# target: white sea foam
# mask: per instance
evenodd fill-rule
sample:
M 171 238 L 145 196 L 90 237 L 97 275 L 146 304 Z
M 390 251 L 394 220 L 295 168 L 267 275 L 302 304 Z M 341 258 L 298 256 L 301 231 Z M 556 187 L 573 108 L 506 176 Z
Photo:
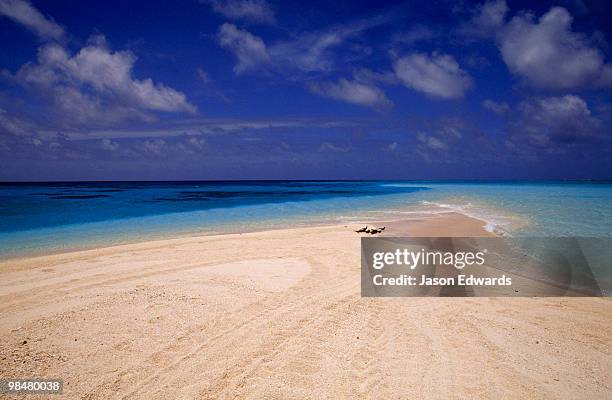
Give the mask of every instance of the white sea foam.
M 510 214 L 501 210 L 494 209 L 485 205 L 475 204 L 469 201 L 463 202 L 452 202 L 448 201 L 442 202 L 422 201 L 421 204 L 427 207 L 432 207 L 439 210 L 438 212 L 456 212 L 472 218 L 479 219 L 485 223 L 484 228 L 487 231 L 502 236 L 507 236 L 511 235 L 512 231 L 524 225 L 527 222 L 522 218 Z

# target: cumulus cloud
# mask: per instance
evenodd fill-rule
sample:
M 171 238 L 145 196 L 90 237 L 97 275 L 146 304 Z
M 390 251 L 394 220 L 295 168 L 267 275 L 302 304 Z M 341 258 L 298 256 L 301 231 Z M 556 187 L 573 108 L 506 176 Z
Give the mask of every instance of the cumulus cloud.
M 593 115 L 586 102 L 580 97 L 573 95 L 566 95 L 557 97 L 534 98 L 526 100 L 519 105 L 520 117 L 515 126 L 514 141 L 526 140 L 530 144 L 535 145 L 566 144 L 588 140 L 597 137 L 601 127 L 601 121 Z
M 63 28 L 53 21 L 45 16 L 27 1 L 23 0 L 0 0 L 0 15 L 3 15 L 21 24 L 36 34 L 42 39 L 52 39 L 59 40 L 64 36 L 64 32 Z
M 474 21 L 476 29 L 486 33 L 492 30 L 505 63 L 513 74 L 520 77 L 533 86 L 544 89 L 563 90 L 590 87 L 612 87 L 612 66 L 605 63 L 604 56 L 584 35 L 572 30 L 573 18 L 565 8 L 553 7 L 538 19 L 533 13 L 522 11 L 505 23 L 507 8 L 505 1 L 497 0 L 483 5 Z
M 220 14 L 228 18 L 266 24 L 275 24 L 275 19 L 274 12 L 268 3 L 264 0 L 227 0 L 223 1 L 217 0 L 210 0 L 208 2 L 216 13 Z
M 315 93 L 325 97 L 328 97 L 346 102 L 363 106 L 377 108 L 387 108 L 392 106 L 392 102 L 387 98 L 383 91 L 373 85 L 356 81 L 352 81 L 342 78 L 335 82 L 330 82 L 314 84 L 310 85 L 310 89 Z
M 394 70 L 397 76 L 406 87 L 422 92 L 431 97 L 446 99 L 454 99 L 462 97 L 467 90 L 472 86 L 472 78 L 463 70 L 452 56 L 444 54 L 434 53 L 430 55 L 419 53 L 416 53 L 397 59 L 394 64 Z
M 241 30 L 234 25 L 229 23 L 225 23 L 219 28 L 218 35 L 219 42 L 221 46 L 233 52 L 239 62 L 234 68 L 235 74 L 240 74 L 250 69 L 254 69 L 270 62 L 270 58 L 266 46 L 262 39 L 245 30 Z
M 111 51 L 102 36 L 96 36 L 74 56 L 65 48 L 57 44 L 47 44 L 39 49 L 37 62 L 24 64 L 17 72 L 15 77 L 18 82 L 49 97 L 58 110 L 71 114 L 71 118 L 83 122 L 99 122 L 103 125 L 133 117 L 150 121 L 153 117 L 147 112 L 152 111 L 194 113 L 197 109 L 188 102 L 183 93 L 159 83 L 155 83 L 150 79 L 136 79 L 131 75 L 136 57 L 129 51 Z
M 156 84 L 150 79 L 137 80 L 132 77 L 132 70 L 136 58 L 131 52 L 125 51 L 112 52 L 107 46 L 103 38 L 98 37 L 72 57 L 65 48 L 55 44 L 43 46 L 39 51 L 37 64 L 26 64 L 17 73 L 18 78 L 25 82 L 45 86 L 75 83 L 79 85 L 86 85 L 97 93 L 108 94 L 140 108 L 158 111 L 178 111 L 195 112 L 195 107 L 188 103 L 184 94 L 161 84 Z
M 509 105 L 507 103 L 503 102 L 497 102 L 490 99 L 487 99 L 482 102 L 483 107 L 489 110 L 498 115 L 503 115 L 508 113 L 511 109 Z
M 461 31 L 465 34 L 477 37 L 484 37 L 494 35 L 499 29 L 503 27 L 505 17 L 508 11 L 508 7 L 505 0 L 493 0 L 478 6 L 477 11 L 469 22 L 461 27 Z
M 572 18 L 565 8 L 555 7 L 545 14 L 536 22 L 532 15 L 525 14 L 514 17 L 503 30 L 500 35 L 499 43 L 503 58 L 511 71 L 516 74 L 524 77 L 537 86 L 549 89 L 567 89 L 593 85 L 601 85 L 612 86 L 612 67 L 608 64 L 604 64 L 603 55 L 597 48 L 591 47 L 584 36 L 571 30 Z

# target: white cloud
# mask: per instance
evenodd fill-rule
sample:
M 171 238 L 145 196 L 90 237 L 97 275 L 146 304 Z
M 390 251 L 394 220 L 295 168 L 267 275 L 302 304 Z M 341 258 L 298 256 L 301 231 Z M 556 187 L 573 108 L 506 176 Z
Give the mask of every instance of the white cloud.
M 504 20 L 508 9 L 504 0 L 485 3 L 473 20 L 473 30 L 494 35 L 505 63 L 513 74 L 525 79 L 531 85 L 542 89 L 563 90 L 590 87 L 612 87 L 612 65 L 605 63 L 604 56 L 584 35 L 572 30 L 573 18 L 565 8 L 555 6 L 537 20 L 533 13 L 523 11 L 514 16 L 508 23 Z
M 235 74 L 240 74 L 248 70 L 257 68 L 270 62 L 270 58 L 265 44 L 262 39 L 245 30 L 241 30 L 234 25 L 229 23 L 225 23 L 219 28 L 218 37 L 221 46 L 232 51 L 238 60 L 238 64 L 234 68 Z
M 105 150 L 112 151 L 114 151 L 118 149 L 119 145 L 118 143 L 109 139 L 102 139 L 100 143 L 100 147 Z
M 154 83 L 150 78 L 139 80 L 132 77 L 132 71 L 136 58 L 131 52 L 125 51 L 114 52 L 109 49 L 103 37 L 99 36 L 94 38 L 76 54 L 72 55 L 62 46 L 55 44 L 47 44 L 39 49 L 37 62 L 24 64 L 15 75 L 19 83 L 39 91 L 49 97 L 58 110 L 70 115 L 72 120 L 83 123 L 92 122 L 107 125 L 117 121 L 133 118 L 141 120 L 150 120 L 154 117 L 147 112 L 151 111 L 196 113 L 196 108 L 188 102 L 183 93 L 159 83 Z
M 474 150 L 475 146 L 482 146 L 482 135 L 468 122 L 460 118 L 437 118 L 433 121 L 429 121 L 425 123 L 422 130 L 418 131 L 417 130 L 415 152 L 429 162 L 451 162 L 463 158 L 467 154 Z M 440 153 L 444 153 L 444 157 L 438 157 Z
M 512 72 L 527 79 L 536 86 L 552 89 L 567 89 L 593 85 L 612 85 L 612 67 L 604 63 L 603 56 L 598 49 L 591 47 L 584 36 L 571 30 L 572 18 L 565 8 L 555 7 L 545 14 L 536 22 L 532 15 L 524 14 L 514 17 L 502 31 L 499 38 L 500 48 L 504 60 Z
M 79 127 L 87 127 L 112 126 L 119 122 L 131 120 L 153 121 L 154 117 L 147 113 L 129 106 L 117 103 L 113 103 L 93 93 L 89 93 L 78 86 L 60 85 L 54 85 L 48 88 L 42 88 L 42 93 L 49 98 L 54 108 L 52 115 L 59 117 L 62 128 Z
M 430 56 L 426 54 L 419 53 L 415 53 L 398 59 L 394 64 L 395 73 L 405 86 L 424 93 L 430 96 L 445 99 L 453 99 L 462 97 L 472 84 L 472 80 L 468 74 L 463 70 L 452 56 L 443 54 L 434 53 Z
M 468 24 L 462 27 L 462 32 L 471 36 L 482 37 L 493 35 L 504 25 L 504 21 L 508 8 L 505 0 L 491 0 L 479 6 L 476 12 Z
M 219 135 L 252 131 L 283 132 L 315 128 L 354 128 L 358 126 L 357 122 L 351 120 L 325 119 L 316 118 L 312 119 L 245 119 L 194 118 L 189 120 L 157 121 L 153 124 L 137 125 L 131 128 L 80 130 L 62 130 L 63 134 L 71 140 L 112 139 L 145 138 L 168 138 L 184 136 Z M 40 131 L 40 134 L 49 137 L 54 137 L 57 132 L 53 130 Z
M 350 81 L 341 77 L 337 83 L 329 82 L 310 85 L 310 89 L 315 93 L 324 96 L 354 104 L 376 108 L 387 108 L 392 106 L 392 102 L 387 98 L 383 91 L 373 85 L 355 81 Z
M 175 143 L 175 150 L 183 154 L 197 154 L 201 152 L 205 149 L 206 144 L 206 140 L 204 138 L 197 136 L 189 136 L 185 135 L 182 139 Z
M 350 57 L 363 56 L 364 48 L 357 45 L 355 51 L 351 51 L 351 46 L 345 45 L 348 40 L 357 36 L 368 29 L 381 25 L 387 21 L 387 16 L 376 16 L 366 20 L 359 20 L 351 23 L 313 32 L 306 32 L 301 34 L 295 39 L 277 43 L 270 47 L 270 55 L 276 63 L 294 68 L 304 72 L 323 72 L 332 70 L 335 66 L 337 61 L 337 55 L 331 51 L 343 45 L 342 50 L 348 53 Z
M 289 41 L 276 44 L 271 51 L 274 58 L 284 64 L 289 65 L 305 72 L 322 71 L 326 71 L 331 69 L 333 64 L 330 50 L 339 45 L 344 41 L 344 36 L 342 32 L 327 32 L 323 33 L 317 33 L 305 34 L 295 41 Z
M 194 112 L 196 108 L 188 103 L 184 94 L 161 84 L 156 84 L 150 79 L 137 80 L 132 77 L 132 70 L 136 58 L 131 52 L 123 51 L 114 52 L 108 49 L 105 42 L 99 40 L 81 49 L 76 55 L 70 56 L 65 49 L 57 45 L 50 45 L 43 47 L 39 53 L 39 65 L 26 65 L 18 73 L 26 80 L 37 79 L 41 77 L 57 82 L 64 82 L 75 81 L 79 84 L 87 85 L 99 93 L 109 93 L 141 108 L 149 110 L 173 112 L 181 111 Z M 44 85 L 49 82 L 40 82 Z
M 417 135 L 418 142 L 421 142 L 421 146 L 433 150 L 448 150 L 448 145 L 439 139 L 421 132 L 420 131 Z
M 197 73 L 198 77 L 204 84 L 208 84 L 211 83 L 210 75 L 209 75 L 207 71 L 199 67 L 197 69 Z
M 154 139 L 150 140 L 146 140 L 143 144 L 143 149 L 147 152 L 156 155 L 160 156 L 166 153 L 168 149 L 168 144 L 165 140 L 161 139 Z
M 345 153 L 349 151 L 351 147 L 347 146 L 344 146 L 336 145 L 332 143 L 328 142 L 323 142 L 320 147 L 319 150 L 321 152 L 338 152 Z
M 368 47 L 358 43 L 347 43 L 349 39 L 354 38 L 367 29 L 383 24 L 388 18 L 384 16 L 376 16 L 370 19 L 355 21 L 351 23 L 313 32 L 305 32 L 292 39 L 275 42 L 268 46 L 261 38 L 230 23 L 225 23 L 219 28 L 218 37 L 221 46 L 233 52 L 239 61 L 233 70 L 239 74 L 248 70 L 273 66 L 279 70 L 283 69 L 293 74 L 297 71 L 306 73 L 319 72 L 328 72 L 334 69 L 340 60 L 354 60 L 363 56 L 368 53 Z M 338 49 L 342 51 L 333 51 Z
M 63 28 L 53 21 L 47 18 L 35 8 L 27 1 L 21 0 L 0 0 L 0 15 L 3 15 L 23 25 L 30 30 L 43 39 L 52 39 L 59 40 L 64 36 L 64 32 Z
M 215 12 L 231 19 L 242 20 L 266 24 L 275 24 L 275 19 L 274 12 L 268 3 L 264 0 L 227 0 L 223 1 L 217 0 L 211 0 L 209 2 Z
M 187 139 L 187 143 L 195 148 L 200 150 L 203 149 L 206 144 L 206 140 L 200 137 L 191 137 Z
M 510 107 L 507 103 L 503 102 L 497 102 L 490 99 L 487 99 L 482 102 L 483 107 L 493 112 L 498 115 L 503 115 L 509 112 L 510 112 L 511 108 Z
M 594 138 L 597 134 L 601 125 L 601 121 L 593 116 L 586 102 L 580 97 L 573 95 L 566 95 L 557 97 L 533 98 L 520 103 L 519 108 L 521 115 L 515 126 L 516 130 L 515 138 L 526 138 L 531 144 L 540 145 L 547 145 L 552 142 L 563 143 L 571 143 Z
M 465 124 L 460 121 L 443 121 L 437 129 L 436 128 L 436 133 L 446 138 L 453 139 L 461 139 L 463 136 L 462 130 L 466 129 L 465 128 Z
M 34 133 L 32 125 L 8 113 L 4 110 L 0 108 L 0 134 L 6 134 L 14 136 L 30 136 Z

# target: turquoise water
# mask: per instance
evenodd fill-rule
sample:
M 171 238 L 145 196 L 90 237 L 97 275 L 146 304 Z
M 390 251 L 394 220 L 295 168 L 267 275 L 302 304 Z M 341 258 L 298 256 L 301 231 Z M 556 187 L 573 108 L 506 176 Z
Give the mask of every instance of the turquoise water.
M 423 205 L 429 204 L 448 210 L 455 210 L 488 221 L 490 229 L 515 236 L 583 236 L 612 237 L 612 182 L 506 182 L 484 183 L 465 182 L 461 183 L 421 182 L 417 185 L 429 188 L 428 192 L 416 193 L 412 197 Z M 387 185 L 409 187 L 416 183 L 388 183 Z
M 503 234 L 521 236 L 612 236 L 612 183 L 524 182 L 448 182 L 430 181 L 408 182 L 330 181 L 320 182 L 276 181 L 242 182 L 112 182 L 96 183 L 0 184 L 0 255 L 4 257 L 107 245 L 151 238 L 160 238 L 183 234 L 231 232 L 347 221 L 416 218 L 424 214 L 433 214 L 457 211 L 485 220 L 489 229 Z

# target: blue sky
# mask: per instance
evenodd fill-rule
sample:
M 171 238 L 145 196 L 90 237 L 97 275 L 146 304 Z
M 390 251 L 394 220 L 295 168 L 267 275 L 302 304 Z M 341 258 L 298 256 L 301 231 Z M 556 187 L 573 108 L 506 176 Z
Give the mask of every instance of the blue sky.
M 85 2 L 0 0 L 0 180 L 342 179 L 612 179 L 612 113 L 611 8 L 605 1 L 515 2 L 501 0 L 484 2 L 443 1 L 395 2 L 391 1 L 313 2 L 251 0 L 155 2 L 106 1 L 95 7 Z

